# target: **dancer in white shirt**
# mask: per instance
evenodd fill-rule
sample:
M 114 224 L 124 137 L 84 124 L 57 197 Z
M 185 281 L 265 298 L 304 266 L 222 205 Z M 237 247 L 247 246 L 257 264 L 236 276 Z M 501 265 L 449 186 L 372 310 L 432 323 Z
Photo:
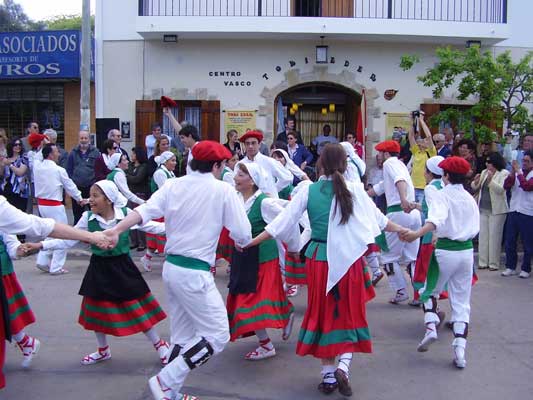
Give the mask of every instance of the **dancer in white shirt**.
M 417 229 L 421 226 L 420 212 L 414 208 L 415 195 L 414 187 L 409 173 L 405 165 L 398 158 L 400 147 L 399 142 L 388 140 L 378 144 L 375 148 L 382 153 L 384 158 L 383 171 L 384 179 L 366 192 L 372 197 L 385 193 L 387 204 L 387 218 L 400 225 L 413 230 Z M 389 303 L 396 304 L 408 300 L 407 284 L 400 264 L 407 264 L 412 277 L 419 246 L 419 239 L 409 243 L 402 242 L 396 232 L 386 232 L 385 234 L 388 251 L 382 250 L 382 261 L 388 277 L 389 284 L 394 294 Z
M 447 284 L 452 313 L 450 321 L 453 325 L 454 339 L 452 343 L 455 355 L 454 360 L 455 367 L 463 369 L 466 365 L 465 352 L 470 314 L 470 299 L 472 283 L 473 265 L 473 247 L 472 240 L 479 232 L 480 220 L 478 207 L 472 196 L 464 190 L 463 184 L 470 169 L 470 164 L 461 157 L 449 157 L 437 165 L 444 171 L 443 180 L 445 187 L 434 194 L 434 198 L 429 204 L 428 217 L 423 227 L 414 232 L 401 233 L 402 240 L 413 241 L 434 230 L 438 239 L 430 263 L 425 287 L 420 291 L 420 300 L 423 304 L 426 331 L 424 337 L 418 346 L 418 351 L 423 352 L 427 351 L 431 343 L 437 340 L 437 326 L 442 323 L 437 312 L 437 301 L 439 294 Z
M 213 141 L 202 141 L 192 148 L 191 173 L 183 177 L 169 180 L 144 204 L 138 207 L 121 222 L 105 233 L 117 243 L 118 235 L 135 224 L 164 216 L 165 220 L 167 240 L 165 248 L 166 258 L 163 268 L 163 278 L 168 296 L 171 325 L 171 340 L 172 350 L 169 364 L 157 375 L 151 378 L 149 383 L 154 399 L 159 400 L 179 398 L 182 385 L 189 372 L 209 360 L 213 355 L 222 351 L 229 340 L 229 328 L 226 308 L 222 298 L 216 287 L 210 268 L 214 264 L 217 244 L 221 230 L 225 226 L 230 232 L 230 236 L 238 246 L 243 247 L 251 241 L 251 227 L 242 203 L 233 187 L 219 180 L 225 161 L 232 156 L 225 147 Z M 196 397 L 188 396 L 192 400 Z
M 82 199 L 81 193 L 75 184 L 69 177 L 65 169 L 56 164 L 60 154 L 56 145 L 50 143 L 43 146 L 42 153 L 43 161 L 34 163 L 35 191 L 40 215 L 45 218 L 51 218 L 59 222 L 67 224 L 68 222 L 66 212 L 63 203 L 63 191 L 66 191 L 69 196 L 81 206 L 85 205 L 87 201 Z M 59 275 L 69 272 L 63 268 L 66 261 L 67 251 L 63 249 L 52 251 L 40 251 L 37 257 L 36 265 L 40 270 L 51 273 L 49 275 Z

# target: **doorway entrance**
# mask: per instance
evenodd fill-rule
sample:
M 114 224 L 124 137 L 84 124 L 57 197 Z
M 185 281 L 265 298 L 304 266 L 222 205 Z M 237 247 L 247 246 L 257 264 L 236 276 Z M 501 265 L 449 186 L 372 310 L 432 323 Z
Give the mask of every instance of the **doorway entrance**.
M 324 125 L 328 124 L 331 128 L 331 136 L 335 136 L 339 141 L 343 141 L 346 133 L 356 133 L 356 126 L 362 97 L 360 93 L 346 87 L 331 82 L 310 82 L 294 86 L 280 93 L 275 100 L 275 117 L 281 120 L 280 104 L 283 109 L 283 117 L 293 115 L 296 119 L 295 129 L 300 132 L 305 145 L 309 146 L 315 137 L 322 134 Z M 275 126 L 279 126 L 276 120 Z M 282 126 L 284 121 L 280 121 Z

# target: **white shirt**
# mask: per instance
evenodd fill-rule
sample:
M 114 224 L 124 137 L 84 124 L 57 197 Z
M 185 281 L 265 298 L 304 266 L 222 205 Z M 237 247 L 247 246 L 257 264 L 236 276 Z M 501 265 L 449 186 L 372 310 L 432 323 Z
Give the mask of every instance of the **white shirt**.
M 333 198 L 330 210 L 327 243 L 327 256 L 329 267 L 328 274 L 327 293 L 344 275 L 353 263 L 365 253 L 369 244 L 374 243 L 375 239 L 386 226 L 389 220 L 378 210 L 374 203 L 366 193 L 362 185 L 351 182 L 346 182 L 348 187 L 352 194 L 354 202 L 354 212 L 346 224 L 340 224 L 341 214 L 340 210 L 335 211 L 336 202 Z M 283 239 L 291 231 L 307 208 L 309 192 L 309 185 L 305 185 L 291 200 L 283 212 L 271 223 L 264 229 L 273 237 Z
M 145 140 L 145 144 L 147 151 L 147 157 L 149 158 L 153 155 L 155 147 L 155 145 L 157 140 L 153 134 L 151 134 L 146 136 Z M 165 137 L 168 138 L 169 144 L 171 141 L 171 137 L 165 134 L 161 134 L 161 137 Z
M 12 260 L 18 259 L 17 254 L 17 250 L 21 243 L 17 238 L 15 235 L 11 235 L 5 232 L 1 232 L 0 234 L 5 245 L 7 253 Z
M 391 157 L 383 163 L 383 181 L 373 186 L 373 189 L 378 196 L 385 193 L 387 204 L 389 206 L 397 205 L 401 203 L 399 192 L 396 186 L 397 182 L 403 181 L 407 183 L 406 197 L 407 201 L 414 202 L 415 200 L 415 193 L 413 184 L 408 170 L 404 163 L 396 157 Z
M 196 142 L 188 151 L 187 161 L 186 170 L 186 174 L 188 175 L 192 173 L 193 171 L 190 166 L 191 161 L 193 160 L 192 149 L 198 142 Z
M 141 216 L 143 221 L 165 217 L 167 242 L 166 240 L 165 253 L 198 259 L 206 262 L 210 265 L 214 265 L 216 250 L 221 230 L 225 226 L 230 232 L 230 236 L 239 246 L 243 247 L 251 241 L 251 227 L 242 203 L 239 199 L 234 188 L 226 183 L 216 179 L 212 173 L 200 173 L 194 170 L 190 175 L 170 180 L 160 189 L 144 204 L 135 209 Z
M 53 231 L 55 224 L 55 220 L 48 218 L 40 218 L 36 216 L 28 214 L 19 210 L 15 207 L 8 203 L 4 196 L 0 196 L 0 231 L 8 232 L 12 234 L 23 234 L 40 237 L 46 237 Z
M 511 191 L 510 211 L 514 211 L 519 212 L 526 215 L 533 216 L 533 191 L 527 191 L 527 192 L 520 187 L 520 183 L 516 176 L 519 174 L 515 174 L 515 181 Z M 531 170 L 525 177 L 526 180 L 533 178 L 533 170 Z M 528 239 L 533 241 L 533 238 Z
M 229 167 L 225 167 L 225 171 L 223 178 L 222 176 L 222 181 L 223 181 L 230 184 L 230 185 L 235 186 L 235 183 L 234 178 L 235 174 L 233 170 L 232 171 Z
M 155 171 L 153 177 L 154 181 L 157 185 L 158 188 L 161 188 L 163 184 L 168 180 L 166 179 L 171 179 L 166 175 L 169 174 L 171 175 L 171 177 L 175 177 L 174 173 L 170 171 L 163 165 Z
M 103 230 L 109 229 L 115 226 L 121 220 L 125 218 L 125 215 L 121 208 L 114 208 L 114 219 L 107 221 L 101 216 L 93 213 L 92 212 L 90 218 L 88 210 L 84 212 L 75 227 L 81 230 L 88 231 L 88 224 L 90 220 L 96 220 Z M 67 249 L 75 246 L 79 241 L 75 240 L 51 239 L 42 242 L 43 250 L 56 250 Z M 139 225 L 135 225 L 129 229 L 137 229 L 148 233 L 159 234 L 165 234 L 165 224 L 160 222 L 149 221 L 144 224 Z M 133 211 L 133 210 L 127 209 L 126 215 Z
M 116 185 L 120 192 L 125 196 L 127 200 L 137 204 L 143 204 L 145 201 L 134 194 L 130 190 L 127 184 L 127 179 L 124 171 L 119 168 L 115 168 L 116 171 L 118 171 L 114 176 L 113 181 Z
M 436 227 L 435 235 L 439 238 L 447 238 L 453 240 L 464 241 L 472 239 L 478 234 L 480 225 L 479 209 L 475 200 L 468 192 L 466 192 L 461 184 L 448 184 L 441 190 L 437 190 L 428 204 L 429 209 L 426 221 L 433 223 Z
M 336 137 L 329 135 L 328 136 L 324 135 L 319 135 L 312 140 L 312 142 L 316 147 L 318 156 L 319 155 L 320 155 L 325 145 L 329 143 L 338 143 L 338 139 Z
M 254 162 L 258 164 L 264 170 L 263 182 L 264 192 L 271 197 L 278 198 L 278 192 L 282 190 L 290 184 L 292 183 L 293 177 L 292 173 L 277 161 L 258 152 L 254 158 L 254 160 L 250 160 L 247 156 L 239 162 L 246 164 Z
M 441 179 L 432 179 L 429 184 L 425 186 L 424 191 L 424 198 L 429 207 L 430 203 L 432 203 L 435 199 L 435 194 L 437 194 L 439 190 L 436 186 L 433 185 L 434 182 L 440 182 L 442 187 L 444 187 L 444 184 Z
M 65 169 L 59 166 L 53 161 L 49 159 L 34 163 L 34 175 L 35 195 L 37 198 L 50 200 L 63 201 L 63 189 L 76 201 L 82 200 L 81 192 L 73 181 L 69 177 Z

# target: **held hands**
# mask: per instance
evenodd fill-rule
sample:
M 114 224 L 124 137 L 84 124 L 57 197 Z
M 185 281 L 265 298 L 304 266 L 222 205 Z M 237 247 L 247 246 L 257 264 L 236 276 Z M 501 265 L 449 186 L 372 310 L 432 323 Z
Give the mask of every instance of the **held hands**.
M 520 166 L 517 160 L 513 160 L 512 163 L 512 168 L 515 174 L 516 173 L 520 173 L 521 169 L 520 170 Z
M 91 238 L 90 242 L 95 245 L 104 250 L 108 250 L 113 249 L 116 245 L 118 241 L 118 234 L 117 237 L 117 241 L 113 242 L 111 238 L 108 235 L 105 230 L 104 232 L 91 232 Z
M 114 248 L 117 244 L 119 240 L 119 234 L 111 228 L 101 232 L 104 236 L 108 247 L 101 247 L 105 249 L 110 249 Z
M 404 212 L 409 213 L 413 210 L 416 209 L 416 203 L 412 203 L 408 201 L 401 201 L 401 207 Z
M 41 242 L 37 242 L 39 243 L 26 243 L 22 244 L 17 248 L 17 252 L 16 253 L 18 257 L 25 257 L 35 253 L 42 249 L 43 246 Z
M 407 242 L 412 242 L 420 237 L 417 232 L 407 229 L 405 229 L 405 230 L 399 233 L 400 239 L 401 240 Z
M 89 204 L 89 199 L 80 199 L 82 200 L 78 201 L 78 203 L 80 207 L 84 207 L 85 205 Z

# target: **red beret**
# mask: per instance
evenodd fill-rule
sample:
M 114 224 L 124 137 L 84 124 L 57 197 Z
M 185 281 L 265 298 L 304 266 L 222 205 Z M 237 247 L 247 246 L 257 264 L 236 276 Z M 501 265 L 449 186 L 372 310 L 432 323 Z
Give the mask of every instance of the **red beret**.
M 48 138 L 46 135 L 37 133 L 31 133 L 28 137 L 28 142 L 31 148 L 37 148 L 46 137 L 46 139 Z
M 253 130 L 247 132 L 239 139 L 241 143 L 242 142 L 246 142 L 244 141 L 250 138 L 256 138 L 260 143 L 263 139 L 263 135 L 261 132 Z
M 177 107 L 177 103 L 172 99 L 166 96 L 161 96 L 161 106 L 164 107 Z
M 381 142 L 376 145 L 375 148 L 377 151 L 395 153 L 399 153 L 401 150 L 400 144 L 396 141 L 392 140 L 387 140 L 382 142 Z
M 232 158 L 231 152 L 224 146 L 219 143 L 214 141 L 205 140 L 199 142 L 193 146 L 192 151 L 192 155 L 194 159 L 201 161 L 220 161 Z
M 446 158 L 437 165 L 446 172 L 461 174 L 467 174 L 471 169 L 470 164 L 463 158 L 455 156 Z

